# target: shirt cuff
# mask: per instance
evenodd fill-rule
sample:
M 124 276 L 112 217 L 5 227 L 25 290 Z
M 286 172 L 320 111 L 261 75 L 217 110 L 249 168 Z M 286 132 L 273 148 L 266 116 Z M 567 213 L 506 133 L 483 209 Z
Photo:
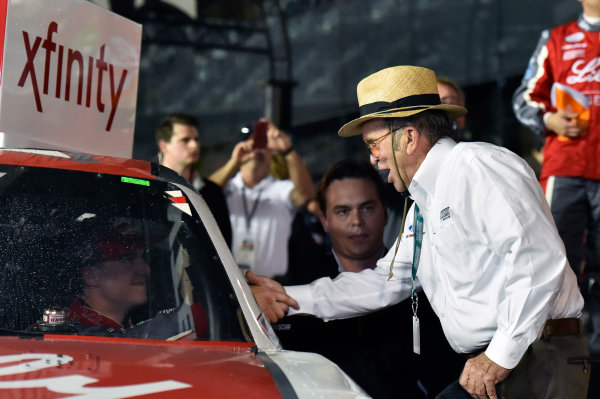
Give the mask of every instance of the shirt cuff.
M 303 313 L 314 314 L 314 305 L 313 296 L 310 284 L 306 284 L 304 285 L 289 286 L 283 287 L 288 295 L 297 301 L 300 306 L 299 310 L 290 307 L 288 311 L 288 315 Z
M 498 331 L 497 330 L 485 352 L 486 356 L 495 363 L 506 369 L 513 369 L 517 365 L 529 346 L 528 344 L 518 343 L 511 338 Z
M 548 111 L 544 113 L 542 117 L 543 125 L 545 127 L 547 126 L 547 122 L 546 124 L 548 117 L 552 114 L 550 113 L 552 112 Z

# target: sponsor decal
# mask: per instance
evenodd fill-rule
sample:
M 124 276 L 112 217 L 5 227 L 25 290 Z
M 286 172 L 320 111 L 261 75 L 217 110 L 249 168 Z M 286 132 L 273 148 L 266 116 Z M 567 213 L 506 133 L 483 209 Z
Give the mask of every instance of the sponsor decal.
M 577 58 L 581 58 L 585 57 L 585 49 L 572 49 L 574 50 L 570 50 L 563 52 L 562 60 L 565 61 L 571 60 Z
M 529 65 L 526 70 L 524 74 L 524 79 L 530 79 L 533 75 L 534 71 L 534 67 L 531 65 Z
M 175 190 L 171 191 L 166 191 L 166 194 L 169 195 L 169 198 L 172 202 L 174 206 L 184 212 L 190 216 L 192 215 L 190 206 L 180 190 Z
M 37 111 L 43 114 L 43 106 L 40 94 L 40 86 L 42 95 L 49 95 L 49 84 L 51 79 L 55 79 L 56 81 L 54 97 L 67 102 L 71 101 L 71 96 L 76 96 L 76 104 L 90 108 L 95 99 L 95 106 L 100 114 L 105 112 L 105 95 L 103 95 L 103 81 L 106 72 L 110 85 L 110 110 L 105 130 L 110 131 L 128 71 L 124 68 L 120 71 L 112 64 L 105 60 L 105 45 L 99 46 L 97 59 L 89 55 L 85 60 L 81 51 L 67 47 L 54 40 L 54 34 L 59 32 L 58 22 L 51 21 L 48 26 L 46 38 L 35 36 L 24 30 L 22 32 L 24 47 L 27 59 L 18 82 L 18 86 L 23 87 L 28 81 L 32 87 Z M 44 60 L 44 67 L 42 71 L 36 70 L 34 62 L 39 54 Z M 75 88 L 71 87 L 72 77 L 77 74 L 77 83 Z M 96 89 L 96 98 L 92 100 L 92 92 L 95 85 Z M 56 71 L 56 75 L 51 77 L 51 69 Z M 63 83 L 63 68 L 65 68 L 66 75 Z
M 585 60 L 578 60 L 573 63 L 571 69 L 571 74 L 566 78 L 566 82 L 571 85 L 579 83 L 588 82 L 600 82 L 600 76 L 599 72 L 600 66 L 600 57 L 595 57 L 587 62 L 587 65 Z
M 172 380 L 166 380 L 141 384 L 118 386 L 86 387 L 86 385 L 95 383 L 100 380 L 77 374 L 36 379 L 29 379 L 25 378 L 21 380 L 13 378 L 6 381 L 0 379 L 0 390 L 7 389 L 11 390 L 37 388 L 45 388 L 50 391 L 61 394 L 82 395 L 78 398 L 91 398 L 114 399 L 126 398 L 163 392 L 191 387 L 191 385 Z M 0 367 L 0 376 L 17 375 L 54 367 L 60 368 L 64 364 L 72 362 L 73 358 L 67 355 L 40 353 L 27 353 L 25 354 L 0 356 L 0 364 L 10 363 L 11 365 Z M 20 395 L 15 393 L 15 397 Z
M 451 217 L 450 213 L 450 209 L 448 206 L 440 211 L 440 221 L 444 221 L 450 218 Z
M 587 43 L 577 43 L 573 44 L 568 44 L 561 46 L 562 51 L 563 50 L 567 50 L 579 48 L 585 48 L 587 47 Z
M 127 183 L 141 185 L 146 186 L 150 186 L 150 182 L 148 180 L 135 178 L 123 176 L 122 175 L 121 180 L 122 182 Z
M 585 38 L 585 34 L 582 32 L 578 32 L 574 33 L 565 37 L 565 41 L 571 43 L 577 42 L 582 40 Z

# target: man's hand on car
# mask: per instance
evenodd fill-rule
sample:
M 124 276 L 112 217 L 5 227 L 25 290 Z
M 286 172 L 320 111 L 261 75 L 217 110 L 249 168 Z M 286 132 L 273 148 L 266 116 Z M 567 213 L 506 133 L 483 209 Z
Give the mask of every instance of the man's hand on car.
M 264 314 L 271 323 L 275 323 L 285 316 L 290 306 L 299 309 L 299 304 L 293 298 L 286 294 L 285 289 L 277 282 L 267 277 L 255 275 L 252 271 L 246 271 L 246 278 L 259 305 Z

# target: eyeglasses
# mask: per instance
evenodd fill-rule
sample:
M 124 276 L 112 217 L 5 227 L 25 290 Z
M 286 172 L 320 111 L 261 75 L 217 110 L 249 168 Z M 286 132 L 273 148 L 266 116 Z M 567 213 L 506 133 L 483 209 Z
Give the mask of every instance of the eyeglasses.
M 404 128 L 398 128 L 400 129 L 391 130 L 387 133 L 373 140 L 365 141 L 365 145 L 366 145 L 368 150 L 373 157 L 377 158 L 379 155 L 379 150 L 378 146 L 381 141 L 386 137 L 391 134 L 403 129 Z

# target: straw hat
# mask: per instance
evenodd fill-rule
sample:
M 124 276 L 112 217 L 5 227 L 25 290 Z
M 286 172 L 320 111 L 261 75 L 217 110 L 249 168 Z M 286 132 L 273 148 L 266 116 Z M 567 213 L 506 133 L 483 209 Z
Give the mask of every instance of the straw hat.
M 438 93 L 436 76 L 432 70 L 426 68 L 411 66 L 397 66 L 381 70 L 363 79 L 357 86 L 357 96 L 360 109 L 360 117 L 345 124 L 339 131 L 339 136 L 348 137 L 361 134 L 360 126 L 367 121 L 377 118 L 407 117 L 424 111 L 437 109 L 445 112 L 451 120 L 468 113 L 464 107 L 447 104 L 442 104 Z

